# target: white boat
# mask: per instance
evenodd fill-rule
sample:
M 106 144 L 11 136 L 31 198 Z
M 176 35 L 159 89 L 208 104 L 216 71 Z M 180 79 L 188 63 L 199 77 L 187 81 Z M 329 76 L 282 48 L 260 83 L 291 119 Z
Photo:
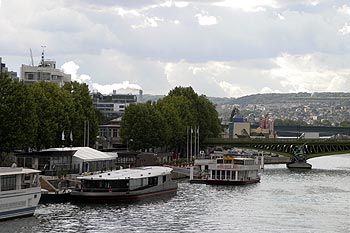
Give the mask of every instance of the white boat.
M 41 196 L 41 191 L 39 179 L 39 175 L 40 171 L 32 169 L 16 167 L 0 167 L 0 220 L 18 217 L 31 216 L 33 215 L 38 204 Z
M 190 172 L 190 183 L 204 183 L 208 184 L 229 185 L 241 185 L 260 182 L 260 177 L 261 165 L 259 160 L 257 156 L 247 156 L 235 154 L 227 154 L 218 153 L 214 154 L 211 154 L 211 157 L 207 159 L 196 159 L 194 162 L 194 167 L 191 167 Z M 194 177 L 194 171 L 196 171 L 196 177 Z
M 98 174 L 78 177 L 77 179 L 81 181 L 81 185 L 73 191 L 71 193 L 73 200 L 89 202 L 105 202 L 129 199 L 135 199 L 152 196 L 166 194 L 174 194 L 177 190 L 177 184 L 171 178 L 172 168 L 159 166 L 152 166 L 148 167 L 141 167 L 117 170 L 102 173 Z

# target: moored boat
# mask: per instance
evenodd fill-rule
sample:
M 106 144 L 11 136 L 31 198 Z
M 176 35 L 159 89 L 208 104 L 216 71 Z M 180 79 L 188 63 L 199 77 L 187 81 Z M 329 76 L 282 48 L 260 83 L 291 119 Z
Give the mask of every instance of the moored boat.
M 33 215 L 38 204 L 41 196 L 41 191 L 39 179 L 39 175 L 40 171 L 38 170 L 17 167 L 13 166 L 14 167 L 0 167 L 0 220 L 18 217 L 31 216 Z
M 206 159 L 196 159 L 194 162 L 194 167 L 191 168 L 190 175 L 190 183 L 201 183 L 223 185 L 241 185 L 260 182 L 260 175 L 261 165 L 257 156 L 246 156 L 234 154 L 212 154 L 210 158 Z M 194 177 L 194 169 L 195 169 L 198 176 Z
M 111 171 L 98 174 L 78 177 L 77 179 L 81 181 L 80 187 L 78 187 L 73 191 L 71 193 L 73 200 L 77 201 L 92 202 L 108 202 L 129 199 L 136 199 L 153 196 L 167 194 L 174 194 L 177 190 L 177 184 L 171 178 L 172 168 L 159 166 L 152 166 L 148 167 L 140 167 L 125 169 Z

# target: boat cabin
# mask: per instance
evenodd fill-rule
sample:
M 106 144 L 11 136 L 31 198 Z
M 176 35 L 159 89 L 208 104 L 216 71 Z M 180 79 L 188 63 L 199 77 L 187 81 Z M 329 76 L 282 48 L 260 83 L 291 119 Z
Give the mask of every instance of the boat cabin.
M 167 181 L 171 180 L 171 168 L 163 167 L 138 167 L 128 169 L 116 170 L 112 171 L 84 177 L 77 177 L 81 182 L 80 191 L 85 192 L 122 192 L 138 190 L 149 188 L 153 186 L 161 185 Z
M 15 190 L 19 190 L 31 188 L 40 186 L 39 177 L 39 175 L 40 171 L 29 169 L 17 167 L 0 167 L 0 192 L 10 191 Z

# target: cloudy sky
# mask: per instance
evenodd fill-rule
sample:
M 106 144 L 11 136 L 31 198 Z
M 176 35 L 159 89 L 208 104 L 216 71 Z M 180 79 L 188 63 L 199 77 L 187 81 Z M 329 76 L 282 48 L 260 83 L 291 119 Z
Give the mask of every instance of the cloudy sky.
M 57 0 L 53 1 L 41 0 L 0 0 L 0 55 L 9 68 L 19 73 L 21 64 L 31 63 L 29 48 L 33 49 L 34 63 L 39 64 L 43 44 L 46 58 L 56 60 L 59 67 L 72 74 L 72 79 L 88 83 L 91 89 L 107 94 L 116 88 L 122 93 L 123 88 L 136 89 L 142 88 L 145 94 L 166 94 L 176 86 L 192 86 L 198 94 L 220 97 L 237 97 L 252 94 L 277 92 L 281 93 L 298 92 L 348 92 L 350 87 L 350 1 L 330 0 L 196 0 L 189 1 L 127 0 Z

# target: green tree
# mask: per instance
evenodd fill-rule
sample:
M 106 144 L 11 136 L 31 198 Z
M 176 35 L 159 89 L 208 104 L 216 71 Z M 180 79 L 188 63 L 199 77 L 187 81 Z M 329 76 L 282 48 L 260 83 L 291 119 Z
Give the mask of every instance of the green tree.
M 167 151 L 170 150 L 178 152 L 184 152 L 186 147 L 187 136 L 187 129 L 192 128 L 193 130 L 199 127 L 200 137 L 200 141 L 208 137 L 218 137 L 221 129 L 220 122 L 214 105 L 204 96 L 198 96 L 191 87 L 177 87 L 171 90 L 167 96 L 160 100 L 155 104 L 148 103 L 128 106 L 122 120 L 121 129 L 121 135 L 124 141 L 128 142 L 132 139 L 133 148 L 139 149 L 146 148 L 154 148 L 158 146 L 163 146 Z
M 232 121 L 232 119 L 234 116 L 239 114 L 240 112 L 238 108 L 234 107 L 232 111 L 231 112 L 230 119 L 228 120 Z
M 38 125 L 36 134 L 35 147 L 39 150 L 44 148 L 61 146 L 63 142 L 61 140 L 62 132 L 69 128 L 70 123 L 69 120 L 69 114 L 71 107 L 72 102 L 67 93 L 66 93 L 54 83 L 46 82 L 38 82 L 31 85 L 30 88 L 31 92 L 34 97 L 35 105 L 34 111 L 35 111 L 38 118 Z
M 85 83 L 81 84 L 77 82 L 65 83 L 63 89 L 70 93 L 73 103 L 73 107 L 69 113 L 70 125 L 68 131 L 69 132 L 71 131 L 73 135 L 73 142 L 70 143 L 75 146 L 80 146 L 84 145 L 84 128 L 87 129 L 89 126 L 89 145 L 93 145 L 95 141 L 97 135 L 98 125 L 99 121 L 98 116 L 100 116 L 99 112 L 93 107 L 93 103 L 88 87 Z M 87 138 L 87 131 L 86 131 L 85 135 Z
M 133 104 L 127 107 L 123 116 L 121 124 L 121 136 L 125 143 L 129 144 L 129 147 L 136 150 L 145 149 L 145 150 L 160 147 L 164 145 L 163 139 L 165 136 L 165 131 L 162 129 L 166 128 L 165 123 L 162 116 L 156 107 L 150 102 L 143 104 Z
M 9 152 L 15 149 L 26 149 L 31 146 L 34 140 L 36 116 L 32 110 L 34 106 L 33 99 L 29 92 L 28 88 L 21 82 L 16 81 L 10 78 L 8 78 L 6 74 L 1 74 L 0 77 L 0 143 L 0 152 Z

